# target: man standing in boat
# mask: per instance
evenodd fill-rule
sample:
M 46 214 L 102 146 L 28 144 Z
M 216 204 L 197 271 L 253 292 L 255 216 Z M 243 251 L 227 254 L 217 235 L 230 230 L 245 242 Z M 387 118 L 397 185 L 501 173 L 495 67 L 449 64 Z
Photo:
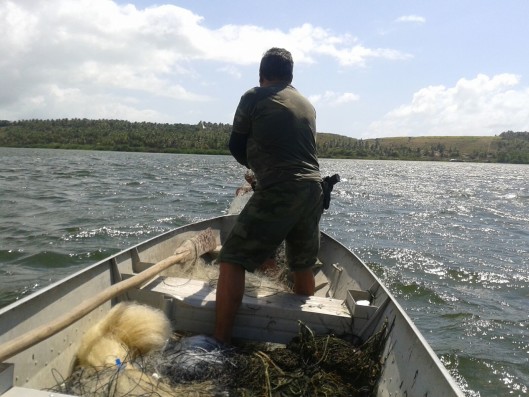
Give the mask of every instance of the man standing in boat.
M 245 287 L 245 271 L 253 272 L 270 257 L 284 239 L 288 265 L 293 275 L 295 294 L 314 295 L 315 283 L 312 269 L 318 256 L 320 237 L 319 224 L 323 209 L 322 181 L 316 151 L 316 113 L 311 103 L 291 85 L 293 77 L 293 60 L 289 51 L 279 48 L 272 48 L 265 53 L 260 63 L 259 76 L 260 86 L 248 90 L 242 97 L 236 111 L 229 146 L 231 153 L 237 161 L 254 172 L 257 181 L 253 195 L 239 216 L 230 234 L 224 243 L 218 259 L 220 268 L 216 299 L 216 321 L 214 338 L 223 343 L 230 343 L 236 313 L 242 301 Z

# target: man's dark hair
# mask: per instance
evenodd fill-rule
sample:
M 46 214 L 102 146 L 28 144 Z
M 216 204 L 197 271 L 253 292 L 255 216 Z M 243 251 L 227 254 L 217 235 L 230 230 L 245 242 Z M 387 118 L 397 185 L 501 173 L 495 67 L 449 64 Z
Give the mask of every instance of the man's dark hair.
M 268 50 L 263 56 L 260 64 L 259 75 L 268 80 L 278 80 L 285 81 L 289 83 L 293 80 L 293 60 L 290 52 L 282 48 L 277 48 L 275 47 Z

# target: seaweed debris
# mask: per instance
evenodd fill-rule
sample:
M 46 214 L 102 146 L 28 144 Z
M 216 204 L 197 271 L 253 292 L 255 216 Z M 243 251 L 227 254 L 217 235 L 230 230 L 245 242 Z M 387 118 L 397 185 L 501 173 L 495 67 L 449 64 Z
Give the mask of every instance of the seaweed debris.
M 265 346 L 255 346 L 247 352 L 237 354 L 232 361 L 237 365 L 231 375 L 230 396 L 266 396 L 270 397 L 329 396 L 373 396 L 382 368 L 381 356 L 386 340 L 387 325 L 360 346 L 356 346 L 344 339 L 331 335 L 316 335 L 302 323 L 300 323 L 300 333 L 285 348 L 269 349 Z

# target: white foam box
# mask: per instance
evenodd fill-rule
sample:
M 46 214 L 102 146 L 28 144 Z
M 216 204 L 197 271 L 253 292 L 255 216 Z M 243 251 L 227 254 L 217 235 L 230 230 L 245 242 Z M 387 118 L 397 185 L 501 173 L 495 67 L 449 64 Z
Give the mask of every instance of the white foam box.
M 378 306 L 370 305 L 372 304 L 366 305 L 358 304 L 359 301 L 367 301 L 371 302 L 372 298 L 373 298 L 370 292 L 361 290 L 350 290 L 347 292 L 346 303 L 351 313 L 354 318 L 369 319 L 374 312 L 378 309 Z

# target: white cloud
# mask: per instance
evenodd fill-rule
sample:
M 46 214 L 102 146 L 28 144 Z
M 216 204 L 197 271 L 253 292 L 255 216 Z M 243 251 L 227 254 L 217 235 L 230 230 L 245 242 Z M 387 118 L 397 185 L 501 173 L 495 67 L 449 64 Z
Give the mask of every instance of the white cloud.
M 292 51 L 296 63 L 314 63 L 317 57 L 326 56 L 345 66 L 364 66 L 369 59 L 380 58 L 392 60 L 405 58 L 409 55 L 387 48 L 370 49 L 358 43 L 356 39 L 347 34 L 335 34 L 323 28 L 306 24 L 285 31 L 248 25 L 226 25 L 216 29 L 205 27 L 203 18 L 189 10 L 173 5 L 152 6 L 141 10 L 132 5 L 120 5 L 110 0 L 38 0 L 27 2 L 5 0 L 0 2 L 0 87 L 0 117 L 25 118 L 39 110 L 40 117 L 55 117 L 57 113 L 44 113 L 65 105 L 48 87 L 55 86 L 64 93 L 75 92 L 77 103 L 84 105 L 75 113 L 80 114 L 87 108 L 96 109 L 90 102 L 105 100 L 107 108 L 117 108 L 130 97 L 167 98 L 171 100 L 187 102 L 212 100 L 199 91 L 205 78 L 201 69 L 205 62 L 216 62 L 212 69 L 234 79 L 240 78 L 240 72 L 234 67 L 258 63 L 264 51 L 278 43 Z M 31 104 L 37 106 L 30 112 Z
M 356 45 L 352 47 L 344 48 L 338 48 L 335 46 L 324 45 L 314 51 L 318 53 L 328 55 L 336 59 L 342 66 L 350 66 L 354 65 L 359 66 L 365 66 L 367 60 L 371 58 L 380 58 L 392 60 L 401 60 L 411 58 L 411 55 L 396 50 L 379 48 L 377 49 L 373 49 L 367 48 L 361 45 Z
M 41 118 L 49 118 L 43 115 L 53 115 L 53 118 L 95 118 L 122 119 L 133 121 L 142 121 L 163 122 L 168 121 L 166 116 L 153 109 L 144 108 L 140 110 L 137 105 L 138 101 L 133 97 L 116 96 L 106 93 L 95 93 L 89 96 L 78 89 L 72 88 L 62 88 L 53 84 L 42 85 L 42 91 L 47 94 L 36 93 L 21 100 L 15 101 L 11 107 L 3 109 L 1 118 L 12 120 L 17 119 L 19 114 L 25 114 L 24 119 Z
M 325 29 L 306 23 L 300 26 L 284 31 L 276 29 L 272 30 L 250 25 L 226 25 L 216 30 L 209 30 L 198 25 L 194 26 L 186 35 L 199 54 L 199 58 L 208 60 L 221 61 L 242 65 L 257 64 L 267 49 L 280 43 L 291 51 L 296 63 L 315 63 L 315 57 L 323 55 L 333 58 L 341 65 L 349 66 L 354 65 L 363 67 L 370 58 L 382 58 L 392 60 L 405 59 L 411 56 L 396 50 L 383 48 L 370 49 L 358 43 L 356 39 L 348 34 L 336 35 Z
M 338 93 L 331 91 L 326 91 L 325 93 L 312 95 L 308 97 L 309 101 L 314 105 L 322 105 L 337 106 L 352 102 L 359 100 L 359 96 L 353 93 Z
M 411 103 L 399 107 L 386 114 L 382 120 L 371 124 L 367 137 L 411 136 L 482 135 L 498 134 L 506 130 L 529 130 L 529 87 L 519 87 L 520 76 L 505 73 L 490 77 L 481 73 L 471 80 L 461 78 L 454 87 L 436 86 L 430 86 L 422 89 L 414 94 Z
M 412 23 L 422 24 L 426 22 L 426 20 L 424 17 L 416 15 L 404 15 L 406 16 L 401 16 L 395 20 L 397 21 L 395 22 Z

